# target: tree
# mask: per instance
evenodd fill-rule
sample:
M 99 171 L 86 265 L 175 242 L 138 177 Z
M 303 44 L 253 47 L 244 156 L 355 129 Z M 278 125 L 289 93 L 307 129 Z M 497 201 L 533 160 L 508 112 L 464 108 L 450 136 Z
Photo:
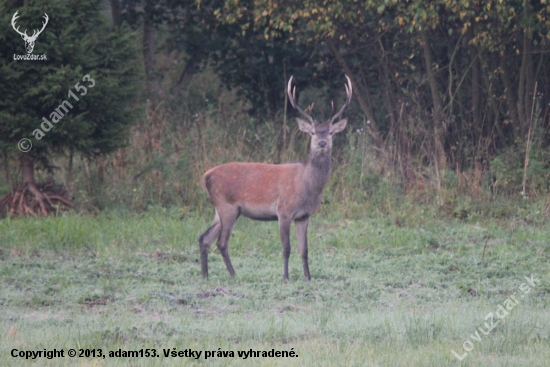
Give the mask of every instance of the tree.
M 224 0 L 198 0 L 183 2 L 175 0 L 163 0 L 154 2 L 150 0 L 121 0 L 119 4 L 123 10 L 121 19 L 135 29 L 142 28 L 145 65 L 148 83 L 153 83 L 155 78 L 163 77 L 154 73 L 153 47 L 164 50 L 177 50 L 182 52 L 183 70 L 173 84 L 172 90 L 179 87 L 194 73 L 208 66 L 213 66 L 227 87 L 237 89 L 237 93 L 251 102 L 252 108 L 250 112 L 260 116 L 273 116 L 281 109 L 287 77 L 286 72 L 292 70 L 302 85 L 318 83 L 328 77 L 318 71 L 312 60 L 319 60 L 319 50 L 310 44 L 297 45 L 287 42 L 294 36 L 288 31 L 279 32 L 278 37 L 266 37 L 263 30 L 249 25 L 255 20 L 245 17 L 235 22 L 224 21 L 223 16 L 218 9 L 224 5 Z M 158 35 L 156 44 L 153 40 L 155 31 Z M 245 0 L 242 4 L 251 4 L 251 0 Z
M 535 112 L 542 117 L 549 113 L 550 89 L 548 59 L 550 52 L 550 7 L 546 1 L 504 0 L 500 1 L 422 0 L 401 1 L 397 0 L 306 0 L 298 2 L 287 0 L 226 0 L 218 12 L 224 21 L 231 24 L 242 24 L 243 29 L 253 28 L 264 33 L 267 38 L 276 38 L 287 32 L 289 43 L 298 40 L 307 44 L 327 44 L 341 67 L 352 79 L 361 109 L 374 128 L 375 141 L 379 141 L 377 130 L 387 139 L 417 131 L 416 141 L 390 146 L 416 147 L 418 152 L 426 152 L 426 160 L 441 168 L 462 164 L 477 159 L 490 144 L 495 149 L 526 140 L 532 128 Z M 550 142 L 545 134 L 546 144 Z M 408 154 L 395 154 L 402 157 Z
M 0 48 L 2 57 L 0 61 L 0 141 L 0 151 L 10 159 L 18 159 L 22 174 L 22 183 L 0 201 L 2 208 L 8 207 L 13 214 L 38 214 L 46 215 L 51 211 L 55 202 L 71 205 L 68 198 L 40 189 L 35 180 L 35 168 L 48 168 L 55 156 L 79 154 L 90 159 L 112 152 L 126 144 L 129 126 L 134 122 L 134 103 L 137 97 L 140 64 L 133 34 L 126 28 L 114 28 L 101 14 L 101 1 L 97 0 L 38 1 L 0 2 Z M 34 51 L 36 55 L 46 55 L 46 60 L 26 61 L 13 59 L 16 55 L 25 53 L 22 40 L 12 28 L 10 19 L 17 10 L 20 15 L 16 24 L 22 29 L 41 29 L 45 13 L 49 18 L 49 22 L 37 39 Z M 32 144 L 29 152 L 20 151 L 27 147 Z M 17 149 L 22 138 L 27 140 Z

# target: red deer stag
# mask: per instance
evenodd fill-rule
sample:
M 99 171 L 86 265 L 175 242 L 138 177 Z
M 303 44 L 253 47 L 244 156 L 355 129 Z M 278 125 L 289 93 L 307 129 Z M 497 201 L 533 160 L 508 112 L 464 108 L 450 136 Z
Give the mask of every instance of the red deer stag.
M 201 184 L 208 193 L 215 208 L 215 217 L 213 223 L 199 238 L 202 278 L 208 278 L 208 252 L 213 241 L 217 239 L 217 246 L 231 277 L 235 274 L 228 253 L 228 244 L 234 223 L 240 215 L 256 220 L 278 220 L 284 259 L 284 281 L 288 280 L 288 261 L 291 250 L 290 239 L 290 222 L 295 221 L 298 243 L 303 265 L 304 275 L 307 280 L 311 280 L 308 263 L 308 255 L 307 232 L 309 219 L 320 204 L 323 190 L 330 177 L 332 161 L 331 155 L 333 134 L 340 132 L 346 127 L 347 119 L 343 119 L 333 124 L 342 114 L 352 99 L 352 87 L 350 79 L 346 76 L 346 101 L 340 110 L 324 123 L 320 123 L 306 113 L 297 105 L 295 95 L 296 89 L 292 87 L 292 76 L 288 83 L 287 93 L 291 104 L 308 122 L 300 118 L 296 118 L 300 131 L 311 135 L 311 145 L 308 161 L 284 164 L 242 163 L 237 162 L 227 163 L 210 169 L 203 175 Z

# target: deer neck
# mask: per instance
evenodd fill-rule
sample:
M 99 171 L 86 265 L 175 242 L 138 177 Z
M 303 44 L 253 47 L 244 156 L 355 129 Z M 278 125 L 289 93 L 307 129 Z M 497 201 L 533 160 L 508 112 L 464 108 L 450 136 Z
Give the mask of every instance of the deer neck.
M 306 183 L 311 190 L 321 193 L 324 187 L 330 178 L 332 161 L 331 154 L 330 150 L 322 154 L 317 154 L 311 153 L 307 162 L 305 171 L 306 177 Z

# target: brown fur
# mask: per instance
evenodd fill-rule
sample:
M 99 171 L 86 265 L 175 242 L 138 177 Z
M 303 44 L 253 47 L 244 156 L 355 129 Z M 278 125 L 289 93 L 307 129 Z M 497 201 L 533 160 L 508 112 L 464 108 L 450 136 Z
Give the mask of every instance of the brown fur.
M 323 189 L 330 177 L 331 165 L 332 135 L 345 129 L 347 121 L 342 120 L 333 125 L 333 121 L 340 115 L 351 99 L 351 83 L 346 87 L 347 101 L 340 111 L 327 122 L 320 124 L 307 115 L 295 104 L 294 97 L 290 90 L 291 79 L 288 90 L 289 96 L 294 107 L 313 123 L 297 119 L 300 130 L 311 135 L 311 145 L 309 159 L 304 163 L 293 163 L 276 165 L 260 163 L 226 163 L 208 170 L 202 177 L 201 185 L 207 191 L 216 210 L 214 221 L 211 225 L 199 238 L 201 257 L 201 270 L 203 278 L 208 278 L 208 252 L 213 241 L 217 239 L 217 246 L 231 277 L 235 273 L 228 255 L 228 244 L 233 225 L 240 215 L 256 220 L 277 220 L 283 249 L 284 265 L 284 280 L 288 280 L 288 261 L 291 249 L 289 233 L 291 222 L 295 221 L 298 243 L 303 265 L 304 275 L 307 280 L 311 280 L 308 263 L 307 229 L 309 218 L 319 206 Z
M 221 165 L 208 171 L 204 175 L 204 181 L 211 183 L 206 189 L 216 207 L 223 205 L 236 205 L 245 211 L 249 208 L 252 212 L 256 208 L 264 208 L 267 212 L 271 203 L 277 203 L 281 196 L 297 194 L 298 178 L 303 175 L 304 165 L 299 163 L 276 165 L 257 163 L 238 163 L 234 162 Z

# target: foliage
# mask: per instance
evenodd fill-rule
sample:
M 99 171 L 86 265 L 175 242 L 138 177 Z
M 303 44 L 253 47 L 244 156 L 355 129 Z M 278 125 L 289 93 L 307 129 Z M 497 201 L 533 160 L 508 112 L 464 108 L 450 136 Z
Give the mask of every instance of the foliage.
M 282 39 L 295 45 L 307 44 L 319 49 L 327 46 L 335 58 L 323 65 L 337 64 L 355 80 L 356 95 L 364 113 L 371 122 L 370 129 L 379 148 L 396 143 L 399 156 L 422 154 L 418 148 L 423 147 L 426 161 L 441 168 L 448 164 L 471 168 L 474 163 L 490 159 L 495 150 L 512 146 L 525 139 L 533 120 L 533 101 L 538 92 L 543 102 L 538 116 L 544 119 L 548 116 L 549 88 L 548 74 L 550 37 L 549 5 L 544 1 L 494 1 L 480 2 L 445 0 L 423 1 L 369 1 L 313 0 L 300 2 L 263 0 L 247 1 L 226 0 L 216 13 L 222 22 L 239 25 L 244 33 L 251 29 L 263 33 L 266 39 Z M 395 142 L 395 137 L 415 128 L 420 134 L 408 134 L 407 141 Z M 549 131 L 547 127 L 541 131 L 545 147 L 549 142 Z M 376 135 L 379 129 L 384 136 L 387 144 L 378 144 Z M 434 138 L 422 136 L 428 131 Z
M 12 157 L 27 154 L 47 167 L 55 155 L 73 152 L 87 157 L 91 157 L 112 152 L 126 144 L 128 129 L 135 121 L 135 104 L 139 83 L 139 76 L 134 35 L 126 28 L 113 29 L 100 14 L 102 2 L 97 0 L 75 1 L 41 1 L 37 0 L 24 7 L 8 1 L 1 1 L 0 62 L 0 92 L 3 97 L 0 103 L 0 150 Z M 17 21 L 22 28 L 32 29 L 39 27 L 45 12 L 49 17 L 49 22 L 37 41 L 34 52 L 46 55 L 47 61 L 13 61 L 13 55 L 24 53 L 23 41 L 11 28 L 11 17 L 17 10 L 21 16 Z M 28 154 L 16 151 L 17 142 L 23 138 L 29 138 L 34 146 Z M 52 115 L 64 101 L 68 101 L 73 108 L 65 108 L 65 112 L 59 122 L 52 122 Z M 36 138 L 37 128 L 43 131 L 44 137 Z M 78 101 L 68 95 L 70 91 L 78 97 Z M 47 119 L 53 127 L 43 122 L 43 118 Z M 81 86 L 87 87 L 87 91 L 82 91 Z
M 394 200 L 433 205 L 439 213 L 468 220 L 491 215 L 490 205 L 505 198 L 515 204 L 519 195 L 522 211 L 537 200 L 547 216 L 549 134 L 549 53 L 547 5 L 542 2 L 488 1 L 483 3 L 462 1 L 330 1 L 207 0 L 183 2 L 169 1 L 119 0 L 122 10 L 119 33 L 130 37 L 127 26 L 140 33 L 146 14 L 154 21 L 157 70 L 153 73 L 160 86 L 144 114 L 137 116 L 137 125 L 130 135 L 131 146 L 90 165 L 86 160 L 75 160 L 76 198 L 83 208 L 93 210 L 120 206 L 142 210 L 152 205 L 203 207 L 205 198 L 198 184 L 201 173 L 214 165 L 231 160 L 283 162 L 304 158 L 307 144 L 288 117 L 294 112 L 285 105 L 284 87 L 290 75 L 294 75 L 302 107 L 315 102 L 314 114 L 327 116 L 331 100 L 342 98 L 343 73 L 348 74 L 354 81 L 354 100 L 346 114 L 350 121 L 348 134 L 335 140 L 335 173 L 324 195 L 325 202 L 350 204 L 349 213 L 362 211 L 361 204 L 391 214 Z M 116 68 L 109 70 L 67 116 L 36 145 L 37 152 L 65 152 L 73 146 L 85 154 L 116 149 L 104 138 L 102 148 L 86 134 L 104 111 L 133 120 L 116 101 L 129 84 L 105 83 L 107 77 L 117 78 Z M 83 76 L 85 70 L 75 69 L 73 60 L 85 50 L 102 61 L 116 53 L 111 46 L 94 47 L 92 41 L 105 38 L 89 33 L 90 25 L 103 20 L 80 15 L 80 23 L 71 23 L 76 33 L 62 37 L 70 42 L 55 44 L 65 56 L 66 81 L 44 92 L 47 104 L 38 104 L 31 98 L 13 103 L 7 98 L 3 112 L 16 110 L 10 140 L 1 140 L 5 151 L 13 152 L 21 131 L 34 131 L 41 121 L 28 119 L 30 111 L 40 117 L 59 105 L 72 85 L 69 79 Z M 7 49 L 22 49 L 21 41 L 9 27 L 10 9 L 5 14 Z M 36 47 L 52 47 L 54 26 L 52 22 L 40 37 Z M 31 18 L 21 18 L 21 24 L 40 24 L 42 10 L 37 10 Z M 13 81 L 0 84 L 7 96 L 19 87 Z M 501 210 L 500 203 L 494 216 L 515 216 L 514 209 Z M 68 162 L 62 158 L 49 161 L 64 170 Z M 35 67 L 41 64 L 14 62 L 9 67 Z M 15 155 L 11 154 L 4 165 L 12 167 Z M 60 74 L 48 78 L 59 84 Z M 134 52 L 134 65 L 142 60 Z M 110 96 L 108 101 L 98 100 L 99 96 Z M 74 47 L 72 56 L 63 50 Z M 125 46 L 114 47 L 124 53 Z

